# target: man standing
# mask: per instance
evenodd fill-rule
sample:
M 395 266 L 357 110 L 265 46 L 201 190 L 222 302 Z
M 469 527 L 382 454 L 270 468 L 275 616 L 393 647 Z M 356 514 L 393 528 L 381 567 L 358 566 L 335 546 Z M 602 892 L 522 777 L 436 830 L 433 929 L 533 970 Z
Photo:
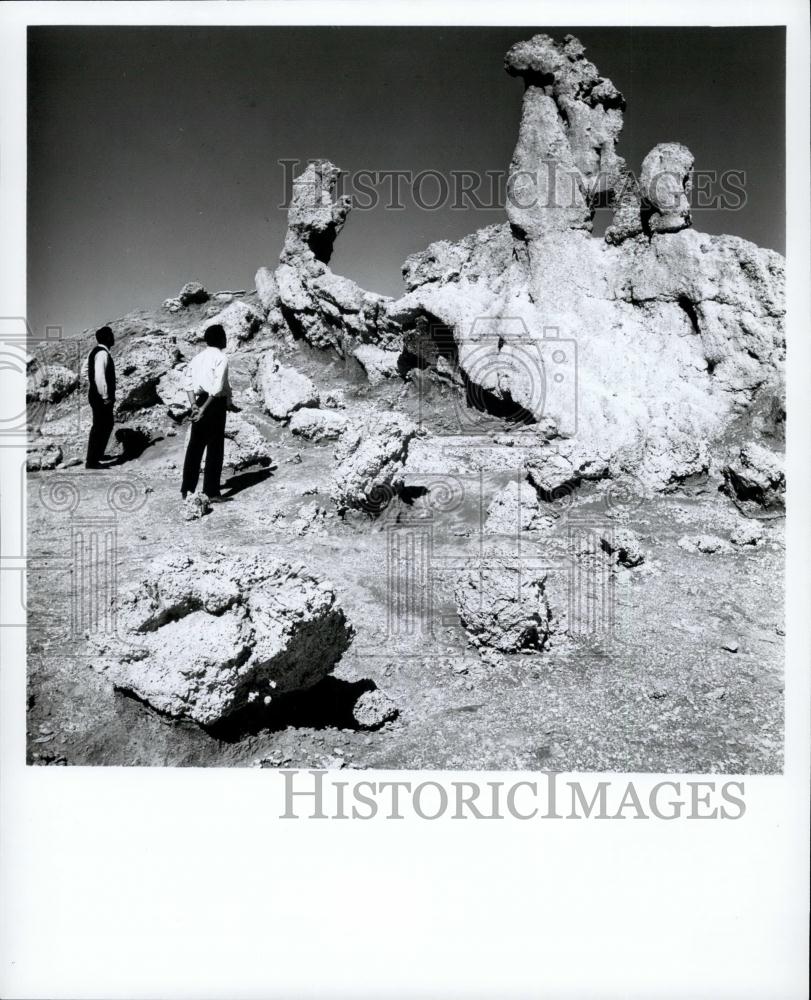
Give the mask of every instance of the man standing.
M 89 434 L 85 465 L 86 469 L 96 469 L 105 468 L 101 463 L 114 423 L 113 413 L 116 389 L 115 366 L 110 352 L 115 342 L 113 332 L 109 326 L 102 326 L 95 334 L 97 343 L 88 356 L 88 397 L 92 412 L 92 425 Z
M 224 352 L 227 342 L 223 326 L 215 324 L 205 330 L 206 348 L 192 359 L 187 370 L 187 390 L 192 409 L 190 434 L 185 457 L 181 493 L 183 498 L 195 491 L 198 483 L 202 458 L 205 451 L 205 465 L 203 491 L 211 501 L 220 501 L 220 480 L 223 462 L 226 411 L 239 412 L 239 408 L 232 403 L 228 360 Z

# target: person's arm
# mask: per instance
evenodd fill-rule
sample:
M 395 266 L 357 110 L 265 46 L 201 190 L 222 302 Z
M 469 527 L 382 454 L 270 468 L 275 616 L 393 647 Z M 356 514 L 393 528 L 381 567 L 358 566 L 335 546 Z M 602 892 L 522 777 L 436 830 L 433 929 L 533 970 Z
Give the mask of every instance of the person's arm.
M 109 356 L 106 350 L 99 350 L 95 356 L 94 373 L 95 386 L 98 393 L 104 403 L 108 405 L 111 401 L 108 389 L 106 372 L 109 360 Z

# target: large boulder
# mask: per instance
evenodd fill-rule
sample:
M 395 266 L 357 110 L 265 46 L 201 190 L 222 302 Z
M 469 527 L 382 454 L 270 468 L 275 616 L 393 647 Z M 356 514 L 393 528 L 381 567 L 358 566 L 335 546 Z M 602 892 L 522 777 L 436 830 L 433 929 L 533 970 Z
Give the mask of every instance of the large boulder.
M 292 367 L 281 365 L 271 351 L 266 351 L 260 361 L 255 380 L 256 387 L 262 398 L 264 409 L 277 420 L 288 420 L 293 413 L 303 407 L 317 407 L 320 401 L 319 392 L 310 378 Z
M 135 411 L 154 406 L 160 403 L 157 387 L 162 377 L 180 361 L 182 356 L 174 337 L 157 330 L 131 339 L 115 357 L 117 383 L 115 417 L 123 417 Z
M 253 337 L 262 324 L 262 317 L 250 306 L 244 302 L 236 300 L 231 302 L 208 318 L 197 327 L 195 333 L 197 339 L 203 339 L 206 329 L 213 325 L 221 325 L 225 332 L 227 340 L 227 349 L 232 352 L 237 350 Z
M 312 441 L 337 440 L 348 426 L 348 419 L 343 413 L 333 410 L 308 407 L 297 409 L 290 418 L 289 426 L 292 433 Z
M 209 300 L 210 294 L 200 282 L 194 281 L 189 281 L 184 285 L 179 294 L 178 299 L 181 306 L 186 307 L 193 304 L 202 304 Z
M 272 454 L 269 442 L 255 425 L 240 413 L 228 414 L 225 433 L 224 466 L 236 471 L 256 466 L 267 467 L 272 464 Z
M 337 465 L 330 480 L 330 495 L 339 511 L 344 512 L 352 507 L 372 514 L 379 513 L 400 490 L 404 480 L 403 472 L 410 442 L 418 432 L 417 426 L 408 418 L 398 413 L 367 410 L 356 415 L 342 435 L 335 450 Z
M 134 694 L 158 710 L 172 716 L 189 718 L 203 725 L 213 725 L 260 697 L 266 702 L 277 695 L 309 687 L 328 674 L 350 643 L 352 633 L 331 584 L 317 578 L 301 567 L 293 567 L 268 555 L 236 556 L 217 551 L 208 556 L 168 553 L 151 563 L 141 578 L 117 599 L 117 634 L 95 634 L 90 641 L 96 667 L 104 670 L 115 686 Z
M 543 649 L 555 625 L 545 592 L 546 575 L 535 572 L 505 559 L 494 559 L 474 564 L 459 574 L 454 590 L 458 614 L 472 644 L 506 652 Z

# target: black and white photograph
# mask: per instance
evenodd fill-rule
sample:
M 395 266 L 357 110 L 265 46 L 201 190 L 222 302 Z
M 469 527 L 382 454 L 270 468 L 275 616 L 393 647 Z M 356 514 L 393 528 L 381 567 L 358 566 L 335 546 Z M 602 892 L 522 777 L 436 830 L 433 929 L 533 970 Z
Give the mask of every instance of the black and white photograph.
M 0 13 L 0 211 L 4 234 L 0 275 L 0 768 L 0 994 L 8 1000 L 362 998 L 797 1000 L 807 997 L 811 619 L 809 16 L 804 4 L 511 2 L 501 5 L 340 0 L 244 2 L 8 3 Z
M 563 29 L 525 28 L 30 28 L 28 58 L 28 303 L 35 339 L 28 368 L 28 754 L 35 764 L 780 773 L 783 765 L 785 314 L 784 28 Z

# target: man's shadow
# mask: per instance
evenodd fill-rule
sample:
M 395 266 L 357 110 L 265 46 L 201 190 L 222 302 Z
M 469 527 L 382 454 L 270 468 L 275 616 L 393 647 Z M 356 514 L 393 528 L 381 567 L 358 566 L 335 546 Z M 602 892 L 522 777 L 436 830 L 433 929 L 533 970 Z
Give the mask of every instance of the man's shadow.
M 263 468 L 232 475 L 229 479 L 224 482 L 222 495 L 224 499 L 229 499 L 235 496 L 244 490 L 254 486 L 269 479 L 273 474 L 276 468 Z

